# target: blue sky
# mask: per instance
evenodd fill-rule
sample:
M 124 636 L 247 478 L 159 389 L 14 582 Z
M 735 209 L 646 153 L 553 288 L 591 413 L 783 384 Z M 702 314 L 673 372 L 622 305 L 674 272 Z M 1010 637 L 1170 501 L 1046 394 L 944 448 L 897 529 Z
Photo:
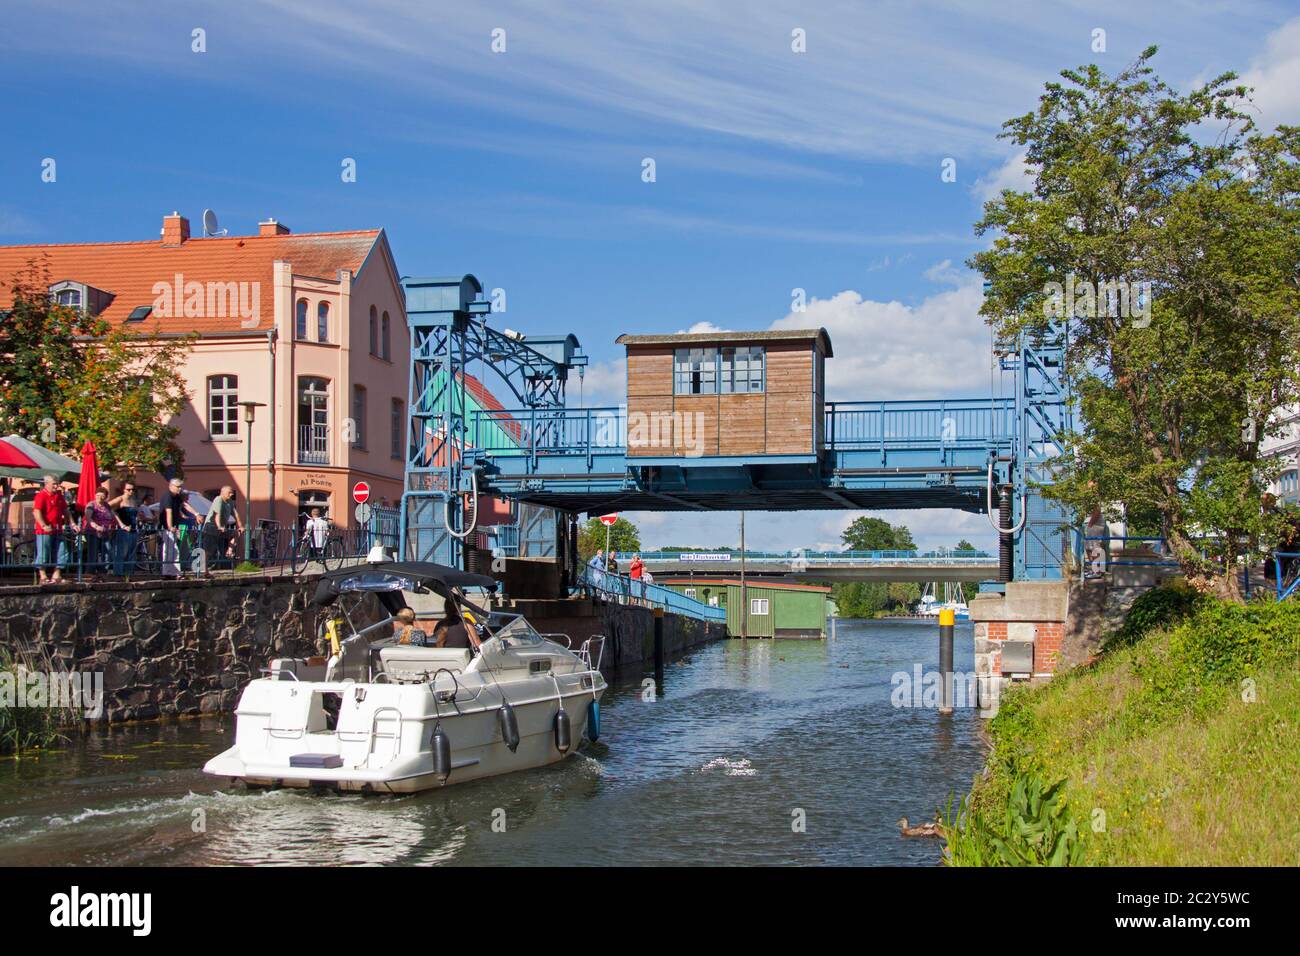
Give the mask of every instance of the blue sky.
M 0 152 L 0 243 L 151 239 L 172 208 L 197 219 L 210 206 L 235 234 L 272 215 L 299 232 L 384 226 L 404 274 L 474 273 L 488 286 L 506 289 L 511 328 L 576 332 L 594 363 L 581 388 L 587 403 L 617 400 L 624 379 L 614 338 L 622 331 L 671 332 L 701 325 L 758 330 L 789 319 L 792 288 L 805 289 L 813 307 L 796 323 L 827 325 L 838 353 L 827 376 L 831 399 L 979 396 L 991 389 L 987 330 L 978 319 L 979 283 L 961 263 L 980 246 L 970 230 L 989 191 L 1023 181 L 1017 156 L 995 136 L 1002 121 L 1032 108 L 1043 83 L 1064 67 L 1094 62 L 1113 72 L 1154 41 L 1162 76 L 1183 88 L 1229 68 L 1253 82 L 1262 123 L 1300 122 L 1300 13 L 1293 3 L 753 3 L 725 2 L 447 4 L 276 0 L 264 3 L 11 2 L 0 42 L 0 116 L 8 146 Z M 747 529 L 757 547 L 833 546 L 852 513 L 824 511 L 811 516 L 757 515 Z M 646 543 L 734 543 L 735 516 L 639 515 Z M 910 524 L 924 546 L 993 539 L 983 516 L 930 512 L 885 517 Z M 58 160 L 57 183 L 40 182 L 44 157 Z M 357 182 L 340 181 L 343 158 L 357 160 Z M 941 163 L 956 160 L 956 182 L 941 181 Z M 192 51 L 194 29 L 206 30 L 206 53 Z M 656 161 L 656 182 L 641 181 L 646 157 Z M 806 34 L 806 53 L 790 49 L 795 28 Z M 495 29 L 505 30 L 505 53 L 491 50 Z M 1095 29 L 1105 30 L 1105 52 L 1093 51 Z

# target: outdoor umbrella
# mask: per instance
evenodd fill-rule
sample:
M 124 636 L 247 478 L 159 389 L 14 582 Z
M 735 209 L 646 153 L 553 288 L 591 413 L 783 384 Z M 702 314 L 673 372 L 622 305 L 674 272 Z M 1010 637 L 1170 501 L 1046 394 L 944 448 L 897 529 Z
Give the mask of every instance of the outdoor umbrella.
M 5 445 L 28 457 L 35 463 L 35 467 L 24 467 L 0 465 L 0 476 L 22 478 L 39 482 L 48 473 L 60 481 L 66 481 L 77 477 L 81 472 L 81 465 L 74 460 L 45 448 L 18 435 L 11 435 L 0 439 L 0 444 Z
M 87 440 L 81 450 L 81 470 L 77 495 L 77 503 L 79 508 L 83 509 L 95 499 L 99 484 L 96 450 L 93 442 Z
M 19 449 L 0 440 L 0 468 L 39 469 L 38 463 Z

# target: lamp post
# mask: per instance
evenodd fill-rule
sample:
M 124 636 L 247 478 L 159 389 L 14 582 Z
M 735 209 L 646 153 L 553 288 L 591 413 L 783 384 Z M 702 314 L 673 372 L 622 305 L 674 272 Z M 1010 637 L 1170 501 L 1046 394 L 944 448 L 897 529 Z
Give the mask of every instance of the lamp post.
M 255 418 L 255 410 L 259 407 L 264 407 L 265 403 L 249 401 L 238 402 L 243 408 L 243 418 L 246 425 L 246 443 L 247 455 L 245 497 L 246 501 L 246 513 L 244 525 L 244 562 L 251 561 L 251 470 L 252 448 L 252 428 Z

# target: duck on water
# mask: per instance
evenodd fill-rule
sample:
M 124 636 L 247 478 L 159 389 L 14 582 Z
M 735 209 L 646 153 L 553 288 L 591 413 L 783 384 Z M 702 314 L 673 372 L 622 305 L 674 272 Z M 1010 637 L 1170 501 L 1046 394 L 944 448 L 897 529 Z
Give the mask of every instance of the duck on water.
M 257 786 L 324 787 L 348 791 L 408 793 L 558 762 L 571 753 L 584 734 L 594 741 L 599 733 L 599 700 L 607 685 L 598 668 L 603 638 L 593 638 L 574 650 L 565 634 L 539 634 L 522 615 L 488 611 L 470 601 L 466 590 L 495 591 L 494 579 L 427 562 L 385 562 L 323 574 L 312 602 L 320 610 L 320 631 L 332 642 L 330 658 L 273 659 L 267 676 L 249 682 L 236 709 L 235 745 L 207 762 L 204 772 Z M 396 614 L 405 606 L 404 592 L 437 594 L 443 601 L 448 619 L 463 623 L 470 647 L 430 647 L 400 644 L 390 635 Z M 382 621 L 357 630 L 350 614 L 368 593 L 389 613 Z

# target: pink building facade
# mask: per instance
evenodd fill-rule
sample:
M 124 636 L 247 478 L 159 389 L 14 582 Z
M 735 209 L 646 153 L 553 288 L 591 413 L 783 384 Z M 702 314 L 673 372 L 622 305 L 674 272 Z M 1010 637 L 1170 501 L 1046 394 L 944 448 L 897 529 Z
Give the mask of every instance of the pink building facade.
M 35 260 L 47 269 L 52 293 L 64 303 L 91 309 L 113 324 L 123 323 L 166 335 L 198 333 L 182 369 L 189 399 L 176 424 L 186 487 L 209 496 L 228 483 L 236 489 L 241 517 L 247 495 L 251 497 L 253 521 L 272 520 L 285 525 L 310 508 L 319 507 L 341 527 L 355 526 L 351 490 L 358 481 L 369 484 L 372 503 L 398 505 L 402 489 L 410 342 L 401 287 L 391 250 L 382 230 L 295 235 L 274 220 L 263 221 L 251 235 L 193 238 L 184 216 L 165 216 L 160 241 L 146 242 L 0 247 L 0 300 L 7 301 L 12 278 Z M 136 483 L 158 497 L 167 484 L 163 475 L 139 474 Z M 245 421 L 245 402 L 259 402 L 251 428 Z M 251 453 L 251 485 L 246 477 Z

